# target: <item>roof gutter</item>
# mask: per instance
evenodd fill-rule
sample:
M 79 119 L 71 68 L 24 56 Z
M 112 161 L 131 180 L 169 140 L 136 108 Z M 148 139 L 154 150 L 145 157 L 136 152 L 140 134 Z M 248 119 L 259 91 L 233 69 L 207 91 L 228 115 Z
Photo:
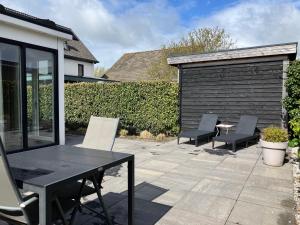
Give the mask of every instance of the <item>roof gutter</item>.
M 67 55 L 64 55 L 64 58 L 75 60 L 86 62 L 95 64 L 98 63 L 100 62 L 97 60 L 93 60 L 84 58 L 71 56 Z
M 48 28 L 35 24 L 25 21 L 8 16 L 1 14 L 0 15 L 0 21 L 6 23 L 16 26 L 21 27 L 24 29 L 28 29 L 33 31 L 46 34 L 52 36 L 60 38 L 66 40 L 71 40 L 73 39 L 73 35 L 62 32 Z

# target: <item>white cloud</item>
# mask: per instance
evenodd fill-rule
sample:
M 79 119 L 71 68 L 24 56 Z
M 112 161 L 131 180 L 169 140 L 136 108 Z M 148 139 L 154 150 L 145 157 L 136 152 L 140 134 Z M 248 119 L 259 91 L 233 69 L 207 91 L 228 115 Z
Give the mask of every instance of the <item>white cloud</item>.
M 300 1 L 286 0 L 264 0 L 240 1 L 224 6 L 225 8 L 203 18 L 201 15 L 192 15 L 192 21 L 188 21 L 181 13 L 183 9 L 188 9 L 195 6 L 196 1 L 192 0 L 187 2 L 183 1 L 185 5 L 173 6 L 166 0 L 153 0 L 149 1 L 131 0 L 106 0 L 104 1 L 96 0 L 0 0 L 0 4 L 43 18 L 49 18 L 59 24 L 67 26 L 72 28 L 97 58 L 103 66 L 108 67 L 114 63 L 120 56 L 126 52 L 149 50 L 156 49 L 172 40 L 177 39 L 189 31 L 195 28 L 217 26 L 224 28 L 229 32 L 239 47 L 294 41 L 300 40 Z
M 258 45 L 279 43 L 283 42 L 298 41 L 300 40 L 300 16 L 299 1 L 243 1 L 234 5 L 233 5 L 206 18 L 201 18 L 196 22 L 197 26 L 218 26 L 225 29 L 226 31 L 230 33 L 234 40 L 236 40 L 236 45 L 240 47 Z
M 112 0 L 104 2 L 97 0 L 56 0 L 40 1 L 28 0 L 30 1 L 18 0 L 13 1 L 7 0 L 0 0 L 0 2 L 6 6 L 29 13 L 38 17 L 49 18 L 57 23 L 71 28 L 77 33 L 79 37 L 89 48 L 98 59 L 101 65 L 108 67 L 113 64 L 124 52 L 154 49 L 158 48 L 169 40 L 176 38 L 181 34 L 184 29 L 180 24 L 180 19 L 176 9 L 170 6 L 167 2 L 163 0 L 145 1 L 145 2 L 133 0 L 126 1 L 118 0 Z

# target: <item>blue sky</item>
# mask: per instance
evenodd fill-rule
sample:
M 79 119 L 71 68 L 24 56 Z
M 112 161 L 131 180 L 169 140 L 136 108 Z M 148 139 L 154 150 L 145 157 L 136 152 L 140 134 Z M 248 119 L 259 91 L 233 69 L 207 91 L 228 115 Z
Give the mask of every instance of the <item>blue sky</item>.
M 42 18 L 48 18 L 58 23 L 72 28 L 100 62 L 100 66 L 110 67 L 123 53 L 157 49 L 171 41 L 176 41 L 193 29 L 207 27 L 217 27 L 224 28 L 231 36 L 237 47 L 243 47 L 284 42 L 300 41 L 300 0 L 192 0 L 12 0 L 0 0 L 0 3 L 8 7 Z

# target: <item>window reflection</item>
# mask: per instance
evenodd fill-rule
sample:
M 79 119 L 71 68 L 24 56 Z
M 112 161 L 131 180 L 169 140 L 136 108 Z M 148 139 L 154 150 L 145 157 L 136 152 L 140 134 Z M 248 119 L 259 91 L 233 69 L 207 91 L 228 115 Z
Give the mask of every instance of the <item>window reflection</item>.
M 0 43 L 0 133 L 4 146 L 7 151 L 19 149 L 23 149 L 23 143 L 21 111 L 22 107 L 21 100 L 21 68 L 20 51 L 20 47 L 4 43 Z
M 28 147 L 34 147 L 36 146 L 50 144 L 54 142 L 54 92 L 53 88 L 54 74 L 54 58 L 53 53 L 32 49 L 26 49 L 26 71 L 27 93 L 27 104 L 28 136 Z

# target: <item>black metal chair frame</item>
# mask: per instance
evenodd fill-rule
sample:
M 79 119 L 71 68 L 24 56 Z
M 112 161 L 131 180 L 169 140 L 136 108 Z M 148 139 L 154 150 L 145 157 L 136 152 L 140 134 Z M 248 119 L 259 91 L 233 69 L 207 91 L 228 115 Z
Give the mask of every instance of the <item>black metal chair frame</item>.
M 207 138 L 209 143 L 211 137 L 215 136 L 216 134 L 216 125 L 218 120 L 218 116 L 215 114 L 203 114 L 201 119 L 199 123 L 198 129 L 187 130 L 180 132 L 177 138 L 177 144 L 179 144 L 181 136 L 182 137 L 190 138 L 190 142 L 192 138 L 195 139 L 195 146 L 197 147 L 200 139 L 204 139 Z
M 248 142 L 252 140 L 258 139 L 259 135 L 255 133 L 256 126 L 258 118 L 255 116 L 242 115 L 236 129 L 236 130 L 234 134 L 233 135 L 229 134 L 224 134 L 219 136 L 213 137 L 212 144 L 212 149 L 216 148 L 215 147 L 215 141 L 218 141 L 225 142 L 225 144 L 230 144 L 232 145 L 232 149 L 235 153 L 236 149 L 236 145 L 240 143 L 246 142 L 246 147 L 248 147 Z M 234 138 L 234 135 L 236 135 L 236 138 Z M 238 138 L 238 135 L 240 135 L 240 138 Z

